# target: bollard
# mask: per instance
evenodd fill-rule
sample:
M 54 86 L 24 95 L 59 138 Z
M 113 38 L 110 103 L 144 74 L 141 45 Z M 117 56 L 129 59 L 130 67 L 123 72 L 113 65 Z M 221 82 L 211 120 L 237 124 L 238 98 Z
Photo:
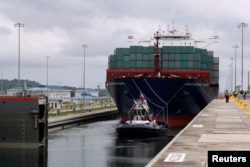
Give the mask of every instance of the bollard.
M 250 115 L 250 110 L 249 108 L 247 114 Z
M 238 99 L 238 103 L 237 103 L 240 108 L 242 102 L 239 100 Z
M 246 103 L 242 102 L 240 108 L 244 110 L 245 108 L 246 110 Z

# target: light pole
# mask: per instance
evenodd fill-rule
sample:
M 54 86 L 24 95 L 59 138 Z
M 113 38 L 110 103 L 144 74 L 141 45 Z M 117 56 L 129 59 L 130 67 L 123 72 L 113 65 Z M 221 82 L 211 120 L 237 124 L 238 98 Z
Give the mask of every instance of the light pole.
M 25 24 L 20 23 L 16 23 L 15 25 L 14 23 L 14 27 L 18 27 L 18 90 L 20 87 L 20 28 L 25 26 L 23 25 Z
M 236 90 L 236 76 L 237 78 L 236 73 L 236 65 L 237 57 L 236 59 L 237 55 L 237 48 L 239 48 L 239 46 L 238 45 L 234 45 L 233 47 L 235 50 L 235 79 L 234 77 L 235 81 L 235 92 Z
M 84 66 L 83 62 L 79 64 L 81 65 L 80 69 L 81 73 L 80 72 L 81 78 L 81 88 L 83 88 L 83 70 L 84 72 L 83 68 L 84 70 Z
M 231 65 L 231 70 L 230 68 L 231 74 L 231 82 L 230 80 L 231 84 L 231 91 L 233 91 L 233 62 L 234 58 L 232 57 L 230 58 L 232 62 Z
M 2 84 L 3 77 L 2 79 L 3 71 L 2 73 L 3 69 L 2 64 L 0 65 L 1 71 L 1 84 L 0 82 L 1 86 L 1 96 L 2 94 L 3 87 L 2 89 L 3 86 L 3 82 Z
M 46 80 L 47 94 L 47 99 L 48 97 L 48 74 L 49 76 L 48 71 L 48 66 L 49 60 L 48 62 L 49 56 L 46 56 L 47 63 L 46 74 Z
M 83 70 L 83 105 L 85 103 L 85 99 L 84 95 L 85 91 L 85 66 L 86 68 L 85 63 L 85 49 L 88 48 L 88 45 L 84 44 L 80 46 L 82 46 L 84 50 L 84 52 L 83 57 L 84 55 L 83 60 L 83 67 L 84 65 Z M 84 107 L 83 108 L 84 110 Z
M 249 80 L 250 72 L 248 70 L 248 81 L 247 92 L 249 92 L 250 87 L 249 89 L 250 84 L 249 86 Z
M 240 23 L 238 23 L 237 27 L 240 28 L 242 28 L 242 58 L 241 65 L 242 63 L 241 70 L 241 86 L 243 91 L 243 29 L 244 27 L 248 27 L 248 24 L 243 22 Z
M 231 74 L 232 64 L 230 64 L 228 65 L 229 69 L 229 74 L 227 82 L 227 90 L 230 91 L 232 90 L 232 78 Z

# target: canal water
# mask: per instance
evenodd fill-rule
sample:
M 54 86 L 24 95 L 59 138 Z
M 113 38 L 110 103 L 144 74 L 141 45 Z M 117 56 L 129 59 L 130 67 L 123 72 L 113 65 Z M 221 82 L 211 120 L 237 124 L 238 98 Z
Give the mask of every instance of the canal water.
M 16 166 L 21 167 L 34 167 L 38 166 L 45 167 L 140 167 L 145 166 L 180 130 L 171 131 L 165 136 L 150 138 L 120 138 L 115 132 L 116 125 L 118 124 L 119 120 L 110 120 L 106 121 L 102 121 L 83 125 L 76 127 L 49 133 L 48 144 L 48 153 L 47 157 L 42 156 L 31 150 L 8 150 L 2 154 L 0 149 L 0 166 L 3 167 L 11 165 L 12 167 Z
M 48 164 L 49 167 L 80 167 L 78 166 L 85 167 L 140 167 L 144 166 L 167 144 L 177 132 L 170 132 L 169 135 L 153 138 L 119 138 L 115 132 L 115 128 L 118 123 L 118 120 L 112 120 L 110 121 L 105 121 L 97 122 L 49 134 Z

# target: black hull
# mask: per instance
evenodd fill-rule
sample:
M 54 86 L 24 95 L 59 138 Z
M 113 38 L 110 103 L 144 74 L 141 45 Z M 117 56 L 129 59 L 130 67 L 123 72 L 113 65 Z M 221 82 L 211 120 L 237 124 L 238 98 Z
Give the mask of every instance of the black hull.
M 166 127 L 157 128 L 152 126 L 138 125 L 121 124 L 116 128 L 116 132 L 117 132 L 119 136 L 128 137 L 134 136 L 137 137 L 142 137 L 151 136 L 149 137 L 155 136 L 159 136 L 166 135 L 166 134 L 168 130 Z
M 107 83 L 107 88 L 110 93 L 112 97 L 115 101 L 119 111 L 122 120 L 126 118 L 127 113 L 133 105 L 133 99 L 140 99 L 140 93 L 144 94 L 146 98 L 150 108 L 154 113 L 159 121 L 167 121 L 169 127 L 178 126 L 184 126 L 197 114 L 211 101 L 218 96 L 218 87 L 214 86 L 213 88 L 210 84 L 199 83 L 198 80 L 190 80 L 184 79 L 170 80 L 166 78 L 157 79 L 147 78 L 122 78 L 116 79 Z

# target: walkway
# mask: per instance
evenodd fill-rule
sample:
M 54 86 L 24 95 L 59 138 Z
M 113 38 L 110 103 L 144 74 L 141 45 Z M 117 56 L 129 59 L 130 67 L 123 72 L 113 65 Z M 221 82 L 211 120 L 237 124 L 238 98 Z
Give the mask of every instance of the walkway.
M 242 101 L 236 100 L 235 98 L 231 98 L 229 103 L 225 103 L 225 100 L 221 99 L 215 99 L 205 108 L 167 145 L 152 161 L 148 163 L 146 167 L 160 167 L 164 166 L 173 167 L 182 167 L 186 166 L 199 167 L 207 167 L 208 151 L 220 150 L 224 151 L 243 150 L 250 150 L 250 110 L 249 108 L 250 100 Z M 244 104 L 240 102 L 247 102 Z

